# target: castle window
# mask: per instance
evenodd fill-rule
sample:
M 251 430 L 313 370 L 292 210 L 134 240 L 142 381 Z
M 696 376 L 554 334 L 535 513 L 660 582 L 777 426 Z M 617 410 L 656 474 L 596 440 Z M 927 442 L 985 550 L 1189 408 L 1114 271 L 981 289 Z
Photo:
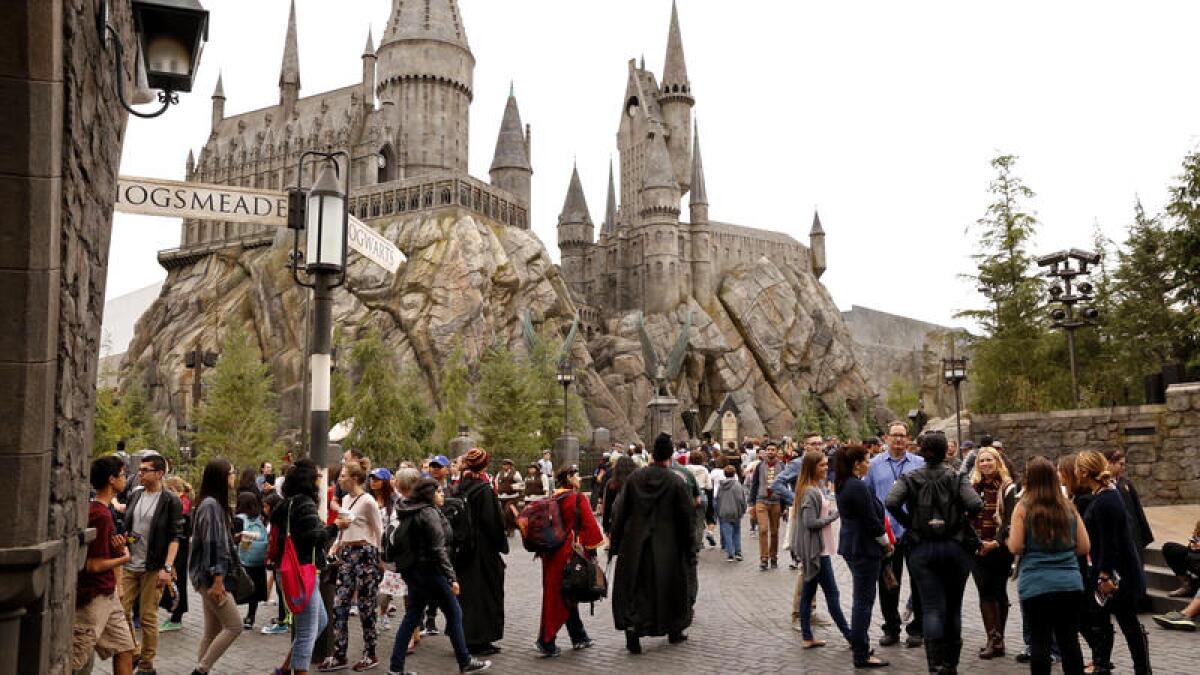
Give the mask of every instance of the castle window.
M 420 208 L 420 197 L 419 193 L 414 191 L 411 195 L 409 203 L 410 210 L 416 210 Z
M 444 188 L 441 192 L 441 204 L 446 205 L 451 204 L 452 198 L 452 194 L 449 188 Z
M 424 196 L 423 203 L 426 208 L 433 206 L 433 195 L 432 191 L 425 191 Z

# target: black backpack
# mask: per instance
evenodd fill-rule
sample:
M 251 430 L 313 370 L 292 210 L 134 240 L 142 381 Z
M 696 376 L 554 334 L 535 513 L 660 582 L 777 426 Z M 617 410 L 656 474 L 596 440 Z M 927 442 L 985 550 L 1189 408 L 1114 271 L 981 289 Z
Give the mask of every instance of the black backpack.
M 587 556 L 578 541 L 582 524 L 581 511 L 583 507 L 583 497 L 576 492 L 575 515 L 575 528 L 573 534 L 573 550 L 563 569 L 561 588 L 562 595 L 569 601 L 580 603 L 586 602 L 592 603 L 608 596 L 608 584 L 604 569 L 592 558 Z
M 924 541 L 934 541 L 958 538 L 966 524 L 963 506 L 959 491 L 961 478 L 955 471 L 944 469 L 937 473 L 926 471 L 911 472 L 902 478 L 909 480 L 911 491 L 915 496 L 915 505 L 912 510 L 912 531 Z
M 425 508 L 431 508 L 431 505 L 424 505 L 417 509 L 411 510 L 397 510 L 396 523 L 390 523 L 385 530 L 382 555 L 384 561 L 395 564 L 397 571 L 406 571 L 416 566 L 419 561 L 419 554 L 420 548 L 418 538 L 420 534 L 419 513 Z
M 447 544 L 452 556 L 470 555 L 474 553 L 475 545 L 475 530 L 471 511 L 469 505 L 469 497 L 477 489 L 484 487 L 491 488 L 485 482 L 469 485 L 465 490 L 456 491 L 455 496 L 449 496 L 445 498 L 441 510 L 451 527 L 452 533 L 451 539 Z

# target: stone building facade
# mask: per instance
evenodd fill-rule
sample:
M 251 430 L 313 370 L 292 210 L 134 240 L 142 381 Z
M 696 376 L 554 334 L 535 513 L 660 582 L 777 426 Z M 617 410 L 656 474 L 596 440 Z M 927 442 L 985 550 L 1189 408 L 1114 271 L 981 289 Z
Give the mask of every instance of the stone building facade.
M 1020 468 L 1029 457 L 1043 455 L 1054 461 L 1061 455 L 1086 450 L 1122 450 L 1128 459 L 1126 473 L 1133 480 L 1144 503 L 1148 505 L 1190 503 L 1200 500 L 1200 382 L 1169 386 L 1164 404 L 1028 413 L 976 415 L 971 419 L 971 435 L 977 442 L 985 433 L 1003 441 L 1006 452 Z
M 584 316 L 602 321 L 634 309 L 652 313 L 669 312 L 692 296 L 704 309 L 712 306 L 723 276 L 738 266 L 754 264 L 763 255 L 784 266 L 813 273 L 818 279 L 826 269 L 825 233 L 815 213 L 807 247 L 785 234 L 711 220 L 698 130 L 693 121 L 694 96 L 688 74 L 677 8 L 672 8 L 662 82 L 641 63 L 631 59 L 618 127 L 619 180 L 610 166 L 606 207 L 598 238 L 584 195 L 577 167 L 573 173 L 557 227 L 562 271 L 576 302 L 584 307 Z M 688 220 L 682 220 L 681 199 L 689 195 Z
M 95 389 L 113 204 L 127 115 L 117 102 L 115 66 L 123 68 L 130 83 L 136 50 L 125 50 L 126 62 L 114 65 L 114 49 L 104 47 L 96 24 L 97 0 L 16 0 L 4 3 L 0 32 L 0 89 L 7 104 L 0 113 L 0 253 L 0 274 L 5 288 L 0 303 L 0 459 L 4 467 L 0 488 L 14 508 L 0 523 L 0 673 L 55 674 L 69 671 L 76 575 L 84 560 Z M 134 44 L 129 2 L 111 2 L 109 21 L 125 45 Z
M 465 207 L 508 226 L 530 229 L 530 128 L 522 125 L 515 95 L 509 94 L 488 183 L 468 176 L 469 107 L 474 97 L 473 78 L 475 62 L 456 0 L 393 1 L 387 25 L 377 49 L 369 32 L 362 55 L 362 81 L 341 88 L 302 97 L 295 5 L 290 8 L 279 78 L 279 103 L 275 106 L 228 116 L 221 78 L 212 95 L 211 135 L 197 158 L 189 153 L 185 172 L 188 181 L 280 190 L 299 184 L 299 159 L 305 151 L 344 152 L 350 157 L 352 207 L 360 220 L 454 205 Z M 235 245 L 250 248 L 270 245 L 275 227 L 240 223 L 190 220 L 183 222 L 180 247 L 159 253 L 159 261 L 168 271 Z M 316 162 L 304 166 L 304 186 L 314 183 Z

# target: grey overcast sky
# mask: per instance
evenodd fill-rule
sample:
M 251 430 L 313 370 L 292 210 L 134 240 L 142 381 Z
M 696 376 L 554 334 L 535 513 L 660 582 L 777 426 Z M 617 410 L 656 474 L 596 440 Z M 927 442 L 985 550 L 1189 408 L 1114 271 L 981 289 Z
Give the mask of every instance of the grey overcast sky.
M 990 158 L 1000 151 L 1019 155 L 1018 172 L 1038 194 L 1031 204 L 1041 222 L 1035 253 L 1089 245 L 1095 222 L 1112 238 L 1121 241 L 1137 195 L 1156 212 L 1200 128 L 1200 90 L 1195 81 L 1195 27 L 1200 24 L 1200 2 L 890 1 L 678 0 L 683 38 L 701 132 L 712 218 L 789 233 L 805 244 L 815 206 L 826 229 L 829 269 L 823 280 L 842 309 L 857 304 L 942 323 L 980 300 L 958 274 L 970 271 L 975 238 L 964 232 L 986 209 Z M 557 261 L 555 224 L 576 159 L 595 223 L 600 223 L 629 58 L 645 56 L 648 66 L 662 73 L 671 0 L 459 0 L 477 66 L 471 124 L 470 173 L 486 179 L 509 83 L 514 80 L 523 120 L 533 125 L 534 228 Z M 289 0 L 202 0 L 211 13 L 211 30 L 194 91 L 159 120 L 129 122 L 121 169 L 123 174 L 182 179 L 188 149 L 199 150 L 209 135 L 210 94 L 222 69 L 229 115 L 275 104 Z M 297 0 L 302 92 L 307 95 L 361 81 L 361 54 L 369 25 L 379 41 L 392 0 Z M 111 298 L 165 278 L 154 253 L 179 245 L 178 220 L 118 215 L 114 225 L 108 287 Z

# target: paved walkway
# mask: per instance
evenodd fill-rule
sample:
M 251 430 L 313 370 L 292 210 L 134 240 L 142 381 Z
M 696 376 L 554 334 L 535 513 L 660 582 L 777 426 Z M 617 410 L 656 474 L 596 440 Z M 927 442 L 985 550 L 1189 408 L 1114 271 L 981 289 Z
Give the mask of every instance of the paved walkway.
M 791 629 L 790 606 L 796 573 L 785 568 L 761 573 L 755 561 L 758 543 L 743 527 L 746 562 L 729 565 L 719 550 L 707 550 L 701 553 L 699 601 L 688 643 L 668 647 L 665 638 L 643 640 L 645 654 L 634 657 L 625 652 L 623 636 L 612 629 L 611 607 L 605 602 L 597 604 L 595 617 L 584 616 L 584 622 L 597 646 L 581 653 L 566 649 L 558 659 L 538 659 L 533 648 L 540 608 L 540 565 L 512 539 L 516 551 L 508 558 L 504 652 L 492 657 L 494 673 L 609 673 L 636 672 L 660 674 L 799 673 L 842 673 L 851 669 L 850 651 L 835 636 L 835 628 L 817 628 L 818 635 L 830 643 L 826 648 L 801 651 L 798 634 Z M 243 634 L 212 672 L 222 675 L 271 673 L 288 649 L 288 636 L 264 636 L 257 630 L 276 608 L 260 607 L 257 629 Z M 964 610 L 964 644 L 961 672 L 991 674 L 1029 672 L 1011 657 L 1020 650 L 1020 611 L 1014 606 L 1007 631 L 1008 658 L 983 662 L 975 657 L 983 632 L 974 587 L 969 581 Z M 1200 633 L 1164 632 L 1143 615 L 1150 636 L 1155 670 L 1159 675 L 1197 673 L 1196 655 L 1200 653 Z M 183 631 L 161 635 L 157 668 L 164 675 L 188 675 L 194 666 L 203 620 L 198 608 L 186 615 Z M 406 666 L 422 675 L 457 672 L 446 637 L 427 638 Z M 898 647 L 877 648 L 878 655 L 892 662 L 891 673 L 925 673 L 924 650 Z M 840 559 L 834 558 L 844 611 L 850 610 L 849 573 Z M 1133 672 L 1119 630 L 1114 656 L 1120 673 Z M 385 674 L 395 627 L 380 639 L 381 666 L 372 672 Z M 356 661 L 361 651 L 360 627 L 352 616 L 350 662 Z M 872 641 L 880 637 L 877 611 Z M 95 668 L 97 673 L 110 673 L 107 662 Z M 558 644 L 569 644 L 564 629 Z

